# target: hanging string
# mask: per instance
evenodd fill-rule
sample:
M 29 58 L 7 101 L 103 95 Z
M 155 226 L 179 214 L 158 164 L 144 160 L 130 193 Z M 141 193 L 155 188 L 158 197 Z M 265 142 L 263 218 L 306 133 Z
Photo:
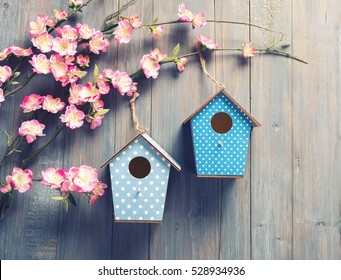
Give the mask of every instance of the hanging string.
M 206 66 L 206 62 L 204 58 L 202 53 L 202 49 L 201 47 L 202 45 L 200 41 L 198 39 L 195 43 L 195 45 L 199 55 L 200 64 L 203 71 L 214 83 L 222 89 L 224 90 L 227 87 L 224 84 L 216 80 L 207 70 Z
M 132 97 L 130 101 L 130 105 L 131 109 L 132 119 L 135 126 L 135 128 L 138 132 L 143 133 L 147 132 L 147 129 L 142 127 L 139 122 L 138 117 L 137 119 L 136 113 L 135 102 L 138 97 L 139 97 L 139 93 L 137 92 L 135 92 Z

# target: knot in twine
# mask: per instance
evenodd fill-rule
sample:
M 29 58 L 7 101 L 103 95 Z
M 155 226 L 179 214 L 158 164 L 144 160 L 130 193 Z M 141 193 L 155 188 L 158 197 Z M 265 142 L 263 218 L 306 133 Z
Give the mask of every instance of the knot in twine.
M 206 62 L 203 56 L 202 51 L 202 47 L 201 49 L 202 43 L 198 40 L 196 40 L 195 43 L 195 45 L 199 55 L 199 59 L 201 67 L 203 71 L 213 82 L 214 83 L 222 89 L 224 90 L 226 87 L 224 84 L 216 80 L 207 70 L 206 66 Z
M 147 132 L 147 129 L 141 126 L 137 117 L 136 114 L 135 102 L 138 97 L 139 97 L 139 93 L 137 92 L 135 92 L 132 97 L 130 101 L 130 105 L 131 109 L 132 119 L 135 126 L 135 128 L 138 132 L 143 133 Z

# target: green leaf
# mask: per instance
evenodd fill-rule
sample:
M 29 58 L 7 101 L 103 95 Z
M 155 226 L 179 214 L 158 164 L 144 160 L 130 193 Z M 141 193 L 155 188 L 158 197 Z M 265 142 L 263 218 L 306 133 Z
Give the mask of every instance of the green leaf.
M 16 72 L 12 75 L 15 77 L 18 77 L 21 73 L 20 72 Z
M 76 71 L 75 70 L 74 75 L 80 78 L 82 78 L 88 73 L 85 71 Z
M 180 44 L 179 43 L 174 47 L 173 51 L 173 55 L 174 57 L 177 56 L 178 52 L 179 54 L 180 48 Z
M 95 115 L 95 116 L 102 115 L 103 115 L 109 112 L 111 110 L 109 109 L 102 109 L 98 111 L 97 111 Z
M 153 20 L 152 25 L 153 25 L 158 22 L 158 17 L 157 17 Z
M 20 83 L 17 81 L 12 81 L 11 83 L 12 85 L 16 85 Z
M 62 200 L 62 204 L 64 208 L 65 212 L 68 212 L 68 201 L 66 200 Z
M 53 199 L 58 201 L 62 201 L 66 200 L 67 197 L 61 196 L 56 196 L 51 198 L 53 198 Z
M 99 73 L 99 69 L 97 65 L 95 63 L 94 70 L 94 76 L 97 77 Z

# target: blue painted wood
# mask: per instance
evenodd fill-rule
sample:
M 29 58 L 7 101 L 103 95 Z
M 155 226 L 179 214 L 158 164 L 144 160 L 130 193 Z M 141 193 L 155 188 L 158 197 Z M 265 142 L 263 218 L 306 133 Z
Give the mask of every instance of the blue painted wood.
M 196 172 L 198 176 L 230 176 L 232 177 L 243 176 L 245 172 L 245 166 L 251 128 L 253 123 L 251 118 L 230 98 L 222 91 L 212 100 L 191 118 L 191 126 Z M 224 112 L 232 119 L 232 126 L 230 130 L 225 133 L 217 133 L 212 126 L 212 118 L 218 113 Z
M 140 135 L 131 141 L 124 149 L 114 156 L 109 165 L 110 168 L 113 203 L 116 221 L 162 222 L 163 216 L 168 182 L 171 164 L 174 160 L 169 158 L 160 153 L 160 148 L 152 145 L 146 140 L 145 135 Z M 130 165 L 135 158 L 142 157 L 148 161 L 150 165 L 150 173 L 146 176 L 142 178 L 136 178 L 130 170 Z M 151 139 L 149 136 L 147 139 Z

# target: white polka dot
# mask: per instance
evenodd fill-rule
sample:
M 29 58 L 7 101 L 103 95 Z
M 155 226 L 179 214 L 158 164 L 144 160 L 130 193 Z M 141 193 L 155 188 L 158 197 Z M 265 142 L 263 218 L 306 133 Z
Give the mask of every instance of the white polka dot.
M 118 197 L 119 197 L 119 193 L 115 193 L 115 196 Z
M 138 194 L 138 197 L 142 197 L 142 193 L 140 191 Z
M 138 143 L 138 139 L 137 138 L 134 142 L 134 143 Z
M 112 167 L 115 165 L 112 163 L 111 162 L 109 166 Z
M 156 211 L 156 214 L 159 215 L 160 213 L 160 211 Z
M 127 220 L 131 220 L 131 219 L 130 215 L 128 218 L 127 216 Z
M 155 183 L 152 181 L 150 181 L 149 184 L 152 185 Z
M 121 187 L 121 191 L 125 191 L 125 187 Z
M 161 185 L 165 185 L 165 181 L 161 181 Z
M 110 176 L 112 180 L 114 177 L 113 175 Z
M 139 153 L 136 151 L 134 151 L 133 154 L 136 155 Z
M 154 205 L 150 205 L 150 208 L 153 209 L 154 207 Z
M 135 216 L 137 213 L 137 211 L 135 210 L 132 212 Z
M 156 159 L 153 157 L 151 157 L 150 160 L 153 161 Z
M 127 205 L 127 208 L 130 209 L 131 207 L 131 205 Z
M 125 167 L 126 164 L 123 162 L 122 164 L 121 162 L 121 167 Z
M 139 146 L 140 149 L 144 149 L 144 146 L 142 145 Z
M 133 199 L 132 202 L 135 203 L 138 201 L 135 199 Z
M 129 144 L 128 149 L 132 149 L 132 145 L 130 145 Z
M 121 170 L 117 169 L 115 171 L 116 173 L 120 173 L 118 172 Z
M 116 157 L 116 161 L 119 161 L 120 159 L 120 157 Z
M 161 177 L 158 175 L 156 175 L 155 178 L 158 179 Z
M 147 209 L 145 212 L 144 210 L 144 214 L 148 215 L 149 213 Z
M 115 208 L 118 209 L 121 207 L 118 205 L 116 205 Z
M 144 199 L 144 202 L 147 203 L 148 203 L 148 199 Z
M 161 171 L 162 173 L 166 173 L 164 172 L 167 170 L 163 169 Z
M 126 194 L 128 198 L 129 197 L 131 196 L 131 193 L 128 193 Z
M 161 197 L 165 197 L 165 193 L 161 193 Z
M 138 181 L 138 185 L 142 185 L 142 181 Z
M 138 205 L 138 208 L 141 209 L 143 207 L 140 203 L 140 205 Z
M 155 199 L 155 202 L 158 203 L 159 203 L 160 200 L 159 199 Z
M 121 203 L 125 203 L 125 199 L 121 199 Z
M 125 213 L 124 209 L 123 211 L 122 209 L 121 214 L 124 215 Z
M 124 179 L 125 177 L 125 175 L 121 175 L 121 179 Z
M 155 195 L 152 193 L 150 193 L 149 196 L 152 197 Z
M 131 184 L 131 181 L 127 181 L 126 184 L 129 185 Z
M 161 165 L 158 163 L 156 163 L 156 167 L 159 167 Z
M 149 155 L 149 151 L 145 151 L 145 155 Z
M 141 216 L 137 219 L 142 220 L 143 220 L 143 216 L 142 218 Z

